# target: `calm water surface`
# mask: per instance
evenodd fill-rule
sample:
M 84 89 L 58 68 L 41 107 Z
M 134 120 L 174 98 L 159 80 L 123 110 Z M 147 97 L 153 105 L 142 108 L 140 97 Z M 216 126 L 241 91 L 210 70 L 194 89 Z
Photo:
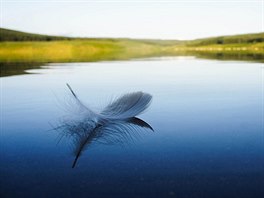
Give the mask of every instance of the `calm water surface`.
M 39 70 L 29 70 L 31 74 L 1 78 L 2 88 L 1 123 L 1 142 L 0 187 L 1 197 L 147 197 L 245 197 L 261 197 L 264 193 L 264 150 L 262 85 L 263 64 L 259 63 L 211 61 L 187 58 L 169 58 L 132 61 L 89 63 L 50 64 Z M 62 118 L 70 113 L 65 105 L 70 94 L 65 83 L 69 83 L 81 99 L 93 109 L 100 109 L 115 97 L 128 92 L 143 91 L 152 94 L 153 101 L 149 109 L 139 117 L 151 125 L 156 132 L 144 131 L 137 140 L 126 145 L 111 145 L 93 144 L 83 153 L 74 169 L 70 168 L 74 158 L 69 138 L 65 138 L 58 144 L 58 132 L 50 129 Z

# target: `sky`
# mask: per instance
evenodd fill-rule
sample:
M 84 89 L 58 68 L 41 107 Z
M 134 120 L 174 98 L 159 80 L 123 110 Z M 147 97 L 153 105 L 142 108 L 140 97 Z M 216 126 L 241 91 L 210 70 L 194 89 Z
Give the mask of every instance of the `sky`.
M 187 0 L 153 1 L 149 0 L 135 1 L 91 0 L 63 0 L 36 0 L 32 1 L 20 0 L 1 0 L 1 27 L 17 30 L 35 33 L 54 35 L 86 37 L 142 38 L 159 39 L 193 39 L 213 36 L 238 34 L 260 32 L 264 32 L 264 0 L 251 0 L 247 1 L 243 0 L 229 1 L 224 0 L 220 1 L 216 0 Z

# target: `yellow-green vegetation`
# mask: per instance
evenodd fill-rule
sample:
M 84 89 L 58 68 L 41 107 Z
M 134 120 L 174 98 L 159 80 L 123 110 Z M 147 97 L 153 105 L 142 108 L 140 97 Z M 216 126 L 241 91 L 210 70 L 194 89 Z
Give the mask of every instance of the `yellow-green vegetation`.
M 252 44 L 245 43 L 237 44 L 215 44 L 196 46 L 189 45 L 175 46 L 171 47 L 168 51 L 175 52 L 175 54 L 190 55 L 203 58 L 215 59 L 232 60 L 246 60 L 262 62 L 264 61 L 264 42 L 260 43 L 256 43 Z
M 115 39 L 75 38 L 50 36 L 45 35 L 31 34 L 15 31 L 0 28 L 0 59 L 1 71 L 3 67 L 7 68 L 8 63 L 39 63 L 62 62 L 87 62 L 105 60 L 125 60 L 133 58 L 137 58 L 161 56 L 177 56 L 188 55 L 206 58 L 238 60 L 250 60 L 263 62 L 264 58 L 264 33 L 250 34 L 230 36 L 225 36 L 187 41 L 169 40 L 157 40 Z
M 106 60 L 119 60 L 140 57 L 145 57 L 159 55 L 162 51 L 163 48 L 154 44 L 150 44 L 131 40 L 126 40 L 122 39 L 118 40 L 98 39 L 96 40 L 90 39 L 88 40 L 58 41 L 44 42 L 0 42 L 0 62 L 80 62 Z
M 85 62 L 105 60 L 124 60 L 133 58 L 137 58 L 158 56 L 189 55 L 198 56 L 203 54 L 208 56 L 213 55 L 231 56 L 232 55 L 254 57 L 255 55 L 256 60 L 263 61 L 264 55 L 264 42 L 249 44 L 251 43 L 231 44 L 216 44 L 196 46 L 183 44 L 167 45 L 156 44 L 139 41 L 121 39 L 119 40 L 111 40 L 103 39 L 93 40 L 89 40 L 56 41 L 46 42 L 0 42 L 0 62 Z

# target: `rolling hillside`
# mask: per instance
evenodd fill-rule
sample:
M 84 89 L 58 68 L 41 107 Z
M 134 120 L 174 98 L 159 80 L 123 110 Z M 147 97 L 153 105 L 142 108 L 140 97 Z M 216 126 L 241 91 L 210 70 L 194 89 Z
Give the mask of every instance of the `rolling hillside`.
M 227 44 L 253 44 L 260 43 L 264 42 L 264 33 L 255 33 L 253 34 L 246 34 L 227 36 L 223 36 L 207 38 L 199 39 L 188 41 L 185 42 L 185 44 L 192 46 L 196 46 L 211 45 L 216 44 L 220 45 Z
M 81 38 L 73 37 L 53 36 L 29 33 L 18 31 L 2 28 L 0 28 L 0 42 L 7 41 L 49 41 L 72 40 L 88 40 L 86 39 L 93 40 L 110 40 L 114 41 L 121 40 L 131 40 L 144 43 L 159 45 L 170 45 L 183 44 L 189 46 L 200 46 L 217 44 L 221 45 L 222 44 L 251 44 L 264 42 L 264 33 L 245 34 L 228 36 L 223 36 L 206 38 L 191 40 L 179 41 L 181 40 L 172 40 L 150 39 L 130 39 L 124 38 L 116 39 L 118 38 L 113 39 L 109 38 Z
M 46 41 L 63 40 L 71 40 L 73 39 L 69 37 L 53 36 L 43 35 L 37 34 L 27 33 L 19 31 L 12 30 L 1 28 L 0 29 L 0 42 L 3 41 Z
M 223 36 L 200 39 L 186 41 L 172 40 L 139 39 L 117 38 L 80 38 L 53 36 L 33 34 L 0 28 L 0 62 L 3 63 L 39 62 L 43 63 L 60 62 L 90 62 L 106 60 L 128 60 L 134 58 L 156 57 L 163 56 L 192 56 L 225 60 L 250 60 L 263 62 L 264 58 L 264 33 L 247 34 L 230 36 Z

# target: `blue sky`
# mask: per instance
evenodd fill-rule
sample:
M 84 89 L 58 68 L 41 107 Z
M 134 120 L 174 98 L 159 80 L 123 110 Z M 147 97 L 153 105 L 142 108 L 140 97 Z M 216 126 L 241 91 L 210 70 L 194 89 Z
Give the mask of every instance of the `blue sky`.
M 56 1 L 48 0 L 44 1 L 40 0 L 31 1 L 19 0 L 15 1 L 9 0 L 2 0 L 1 5 L 1 27 L 9 28 L 23 31 L 46 34 L 71 36 L 92 37 L 118 37 L 141 38 L 176 39 L 192 39 L 212 36 L 259 32 L 263 31 L 263 0 L 239 1 L 219 1 L 215 0 L 199 1 L 200 0 L 184 1 L 135 1 L 93 1 L 89 0 L 75 1 Z

